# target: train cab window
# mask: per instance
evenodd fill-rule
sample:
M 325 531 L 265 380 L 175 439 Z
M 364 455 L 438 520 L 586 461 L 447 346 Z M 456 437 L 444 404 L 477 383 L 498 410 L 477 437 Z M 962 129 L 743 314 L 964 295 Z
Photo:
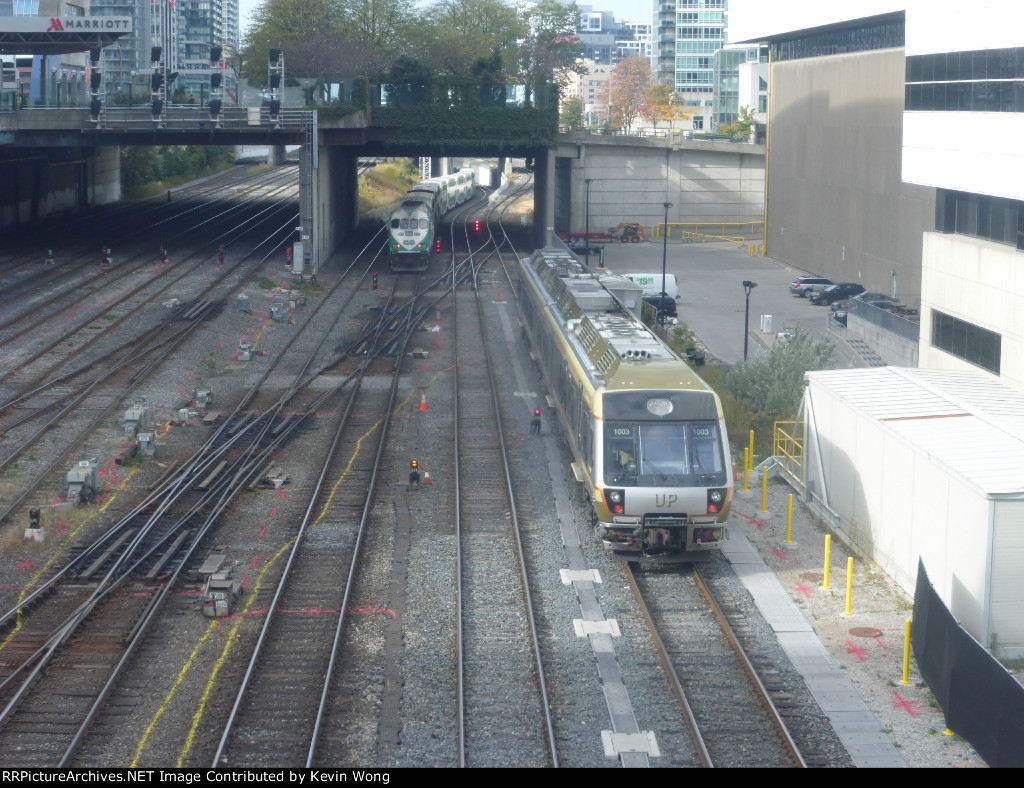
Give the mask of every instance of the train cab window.
M 403 229 L 407 229 L 408 227 L 408 219 L 404 218 L 400 220 L 400 228 Z
M 690 430 L 691 446 L 691 457 L 694 473 L 705 475 L 719 474 L 724 472 L 724 463 L 720 447 L 717 426 L 712 424 L 692 425 Z
M 419 221 L 419 229 L 423 229 L 424 230 L 428 228 L 428 220 L 425 218 L 421 218 Z
M 399 229 L 400 225 L 399 219 L 395 218 L 392 218 L 391 223 L 391 229 Z
M 639 424 L 640 474 L 669 475 L 687 474 L 689 470 L 687 459 L 687 430 L 685 424 Z

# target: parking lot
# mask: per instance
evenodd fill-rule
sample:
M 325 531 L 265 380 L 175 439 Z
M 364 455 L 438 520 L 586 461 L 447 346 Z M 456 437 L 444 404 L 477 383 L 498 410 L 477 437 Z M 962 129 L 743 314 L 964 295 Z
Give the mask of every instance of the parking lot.
M 712 358 L 729 365 L 742 360 L 744 349 L 744 330 L 746 299 L 743 281 L 757 282 L 750 294 L 748 355 L 774 342 L 778 334 L 800 327 L 817 335 L 829 335 L 837 345 L 833 359 L 837 367 L 864 366 L 863 360 L 834 332 L 827 331 L 833 314 L 828 306 L 813 306 L 805 299 L 792 295 L 788 288 L 795 277 L 809 272 L 793 269 L 766 257 L 750 256 L 746 248 L 723 242 L 701 243 L 662 242 L 649 240 L 638 244 L 606 243 L 601 256 L 590 256 L 590 265 L 603 267 L 620 274 L 639 272 L 661 274 L 664 253 L 666 272 L 677 276 L 679 291 L 677 305 L 679 322 L 687 324 L 706 346 Z M 771 315 L 771 331 L 761 331 L 763 315 Z

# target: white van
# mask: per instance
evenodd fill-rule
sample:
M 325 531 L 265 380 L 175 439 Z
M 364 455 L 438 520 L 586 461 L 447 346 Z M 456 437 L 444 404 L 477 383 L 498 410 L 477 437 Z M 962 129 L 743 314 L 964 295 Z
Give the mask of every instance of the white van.
M 627 273 L 622 275 L 641 287 L 645 296 L 648 295 L 658 295 L 663 291 L 662 284 L 662 275 L 649 273 Z M 665 278 L 667 281 L 664 290 L 668 296 L 674 299 L 679 299 L 677 280 L 675 274 L 667 274 Z

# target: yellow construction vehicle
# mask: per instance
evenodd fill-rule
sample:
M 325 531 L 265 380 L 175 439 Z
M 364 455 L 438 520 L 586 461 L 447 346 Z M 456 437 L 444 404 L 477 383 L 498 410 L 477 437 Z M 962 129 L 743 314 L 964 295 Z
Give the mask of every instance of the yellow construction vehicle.
M 640 224 L 626 223 L 622 223 L 613 228 L 609 228 L 608 233 L 612 240 L 617 240 L 621 243 L 638 243 L 644 239 L 644 232 L 643 228 Z

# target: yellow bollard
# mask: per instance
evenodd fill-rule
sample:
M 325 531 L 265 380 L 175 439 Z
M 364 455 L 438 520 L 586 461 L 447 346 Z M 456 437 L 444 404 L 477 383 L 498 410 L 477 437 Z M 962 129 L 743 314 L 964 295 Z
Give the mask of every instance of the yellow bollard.
M 748 462 L 748 449 L 744 448 L 743 475 L 743 490 L 744 492 L 748 491 L 748 467 L 747 469 Z
M 761 512 L 766 514 L 767 510 L 767 495 L 768 473 L 767 465 L 762 470 L 762 489 Z
M 755 430 L 751 429 L 749 435 L 749 445 L 748 466 L 748 470 L 753 470 L 754 448 L 754 431 Z
M 906 620 L 905 625 L 905 631 L 902 678 L 900 684 L 910 684 L 909 675 L 909 670 L 911 647 L 911 620 Z
M 829 574 L 830 566 L 830 548 L 831 536 L 826 534 L 825 541 L 825 551 L 824 570 L 823 589 L 830 589 L 829 581 L 830 573 Z
M 851 607 L 852 590 L 853 568 L 853 558 L 848 556 L 847 571 L 846 598 L 846 605 L 844 614 L 848 616 L 852 614 Z
M 792 544 L 792 524 L 793 502 L 793 494 L 788 495 L 787 513 L 786 544 Z

